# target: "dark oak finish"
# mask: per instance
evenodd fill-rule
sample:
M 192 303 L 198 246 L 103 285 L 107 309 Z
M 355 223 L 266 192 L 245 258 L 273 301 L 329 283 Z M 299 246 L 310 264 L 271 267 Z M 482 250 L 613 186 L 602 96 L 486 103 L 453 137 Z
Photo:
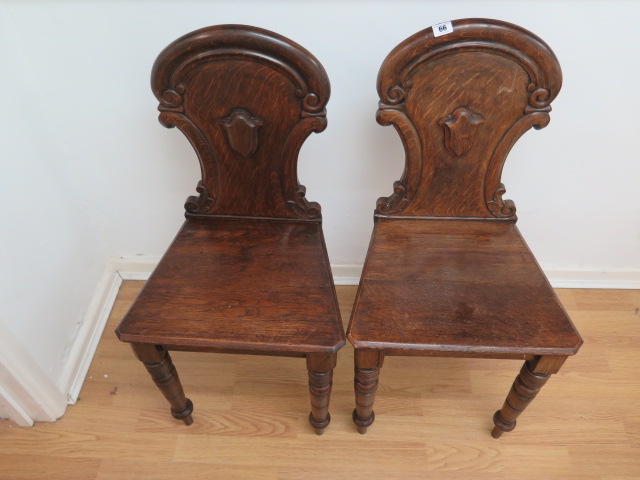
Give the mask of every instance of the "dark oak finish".
M 244 350 L 267 354 L 273 352 L 301 356 L 301 347 L 307 353 L 333 353 L 343 339 L 339 326 L 330 269 L 323 248 L 320 222 L 306 222 L 222 217 L 188 219 L 118 329 L 119 339 L 129 342 L 149 342 L 181 349 Z
M 191 425 L 193 422 L 191 415 L 193 409 L 193 405 L 191 401 L 185 397 L 181 383 L 174 365 L 168 352 L 162 346 L 145 343 L 133 343 L 132 348 L 137 358 L 142 362 L 157 386 L 171 405 L 171 413 L 174 418 L 181 420 L 187 425 Z
M 378 349 L 374 350 L 356 348 L 354 355 L 354 365 L 355 375 L 354 386 L 356 397 L 356 408 L 353 413 L 353 421 L 358 427 L 358 431 L 363 434 L 366 433 L 367 428 L 372 424 L 375 418 L 373 410 L 373 404 L 377 390 L 379 373 L 384 361 L 384 356 L 382 350 Z
M 307 354 L 307 366 L 309 378 L 309 388 L 311 396 L 311 405 L 312 409 L 309 415 L 309 421 L 319 435 L 323 433 L 325 428 L 329 423 L 331 419 L 330 415 L 328 411 L 330 394 L 332 386 L 332 378 L 337 359 L 337 353 L 328 355 L 326 354 Z
M 320 204 L 305 200 L 305 188 L 297 181 L 297 157 L 304 140 L 313 132 L 321 132 L 326 126 L 326 105 L 331 90 L 324 68 L 307 50 L 279 35 L 253 27 L 229 25 L 204 28 L 184 36 L 169 45 L 154 63 L 151 84 L 159 103 L 160 122 L 167 127 L 177 126 L 189 139 L 200 161 L 202 177 L 196 189 L 199 195 L 186 199 L 186 221 L 146 285 L 116 331 L 119 339 L 129 343 L 171 405 L 172 415 L 190 425 L 193 406 L 185 395 L 167 350 L 238 353 L 307 357 L 311 404 L 310 423 L 319 435 L 330 422 L 328 407 L 337 350 L 344 345 L 345 340 L 321 226 Z
M 549 122 L 550 104 L 561 87 L 561 71 L 555 55 L 542 40 L 520 27 L 495 20 L 469 19 L 453 21 L 454 32 L 435 38 L 430 27 L 401 42 L 385 59 L 378 75 L 379 109 L 376 118 L 381 125 L 393 125 L 401 136 L 406 152 L 405 170 L 390 196 L 378 199 L 373 232 L 347 335 L 356 350 L 355 361 L 356 408 L 352 418 L 363 434 L 374 420 L 373 406 L 380 369 L 385 355 L 448 356 L 525 359 L 525 363 L 503 407 L 494 417 L 494 438 L 515 427 L 515 421 L 552 373 L 556 373 L 566 358 L 577 353 L 582 341 L 517 228 L 514 202 L 502 198 L 505 188 L 500 179 L 505 158 L 516 140 L 531 127 L 544 128 Z
M 553 372 L 546 372 L 541 368 L 536 368 L 537 364 L 542 357 L 537 357 L 537 361 L 526 361 L 523 366 L 519 374 L 516 378 L 501 410 L 496 412 L 493 419 L 495 427 L 492 431 L 493 438 L 499 438 L 503 433 L 512 431 L 516 425 L 516 419 L 535 397 Z

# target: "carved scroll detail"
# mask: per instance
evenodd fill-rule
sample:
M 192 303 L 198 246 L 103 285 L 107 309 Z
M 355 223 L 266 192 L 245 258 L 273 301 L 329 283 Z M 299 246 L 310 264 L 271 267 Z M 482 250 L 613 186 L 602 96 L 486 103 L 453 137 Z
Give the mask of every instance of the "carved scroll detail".
M 215 205 L 215 198 L 211 196 L 209 192 L 200 179 L 195 190 L 200 194 L 198 197 L 194 196 L 189 196 L 186 201 L 184 206 L 187 212 L 192 213 L 204 213 L 210 210 Z
M 525 110 L 525 113 L 540 112 L 550 112 L 551 110 L 550 103 L 552 99 L 550 90 L 543 88 L 538 88 L 535 83 L 530 83 L 527 90 L 529 91 L 528 104 Z
M 319 97 L 316 93 L 310 92 L 305 95 L 302 102 L 303 110 L 310 114 L 316 114 L 323 112 L 319 109 L 322 105 Z
M 400 44 L 388 55 L 384 62 L 378 77 L 378 92 L 383 103 L 396 104 L 404 100 L 398 98 L 395 85 L 404 85 L 410 81 L 414 71 L 426 62 L 464 51 L 486 52 L 509 58 L 525 70 L 534 86 L 529 92 L 536 92 L 529 100 L 532 107 L 538 109 L 548 106 L 560 90 L 562 78 L 558 62 L 548 45 L 531 33 L 514 25 L 503 22 L 479 19 L 467 19 L 454 21 L 455 30 L 452 34 L 434 38 L 431 27 L 417 33 Z
M 463 155 L 470 150 L 473 145 L 474 136 L 477 126 L 484 122 L 484 117 L 480 114 L 464 106 L 460 106 L 449 115 L 440 119 L 437 124 L 442 126 L 444 131 L 444 140 L 446 148 L 455 155 L 459 157 Z
M 409 200 L 406 195 L 407 189 L 406 185 L 399 181 L 395 181 L 393 186 L 394 188 L 394 193 L 388 197 L 381 197 L 377 200 L 376 207 L 376 212 L 383 214 L 392 214 L 403 210 L 409 202 Z
M 293 200 L 288 200 L 287 202 L 291 210 L 297 215 L 302 218 L 311 219 L 315 219 L 320 217 L 321 213 L 320 205 L 316 202 L 309 202 L 306 198 L 306 187 L 303 185 L 299 185 Z
M 472 174 L 482 181 L 482 197 L 473 196 L 467 191 L 460 200 L 459 210 L 452 209 L 456 215 L 516 221 L 515 206 L 510 200 L 503 200 L 504 186 L 500 182 L 503 165 L 511 148 L 524 132 L 531 128 L 544 128 L 549 121 L 550 105 L 560 90 L 562 83 L 562 73 L 557 59 L 551 50 L 540 38 L 520 27 L 500 21 L 481 19 L 454 20 L 454 31 L 449 35 L 434 37 L 432 29 L 428 28 L 411 36 L 392 50 L 383 63 L 378 75 L 377 88 L 380 100 L 377 122 L 383 125 L 393 125 L 399 133 L 405 148 L 405 173 L 394 185 L 394 194 L 378 199 L 376 214 L 445 215 L 449 212 L 446 202 L 454 198 L 445 195 L 432 198 L 430 192 L 441 191 L 430 187 L 447 188 L 440 181 L 450 182 L 456 168 L 463 169 L 462 165 L 433 165 L 442 161 L 437 151 L 431 151 L 432 144 L 427 143 L 418 151 L 419 142 L 431 137 L 434 120 L 443 129 L 445 149 L 457 157 L 467 156 L 469 160 L 485 161 L 485 151 L 471 156 L 473 145 L 485 144 L 484 140 L 495 139 L 494 119 L 500 117 L 499 112 L 490 111 L 492 104 L 486 96 L 492 92 L 479 90 L 461 83 L 442 85 L 425 82 L 425 78 L 433 79 L 438 72 L 427 66 L 437 60 L 451 68 L 486 58 L 484 74 L 495 79 L 496 72 L 516 67 L 518 81 L 512 85 L 524 96 L 513 97 L 513 102 L 521 102 L 511 114 L 516 118 L 520 108 L 521 116 L 508 126 L 503 117 L 499 122 L 501 133 L 497 143 L 484 147 L 492 149 L 484 172 L 479 170 Z M 448 107 L 460 105 L 447 117 L 432 119 L 427 95 L 444 95 L 456 102 Z M 416 176 L 416 170 L 409 167 L 413 163 L 421 166 L 424 177 Z M 413 133 L 404 123 L 421 132 L 417 142 L 412 139 Z M 483 115 L 472 111 L 467 104 L 483 110 Z M 457 63 L 450 58 L 458 55 L 461 61 Z M 455 96 L 460 92 L 468 92 L 467 96 Z M 479 95 L 476 103 L 472 95 Z M 495 56 L 495 63 L 489 60 Z M 450 79 L 456 78 L 452 73 Z
M 218 171 L 219 168 L 217 158 L 211 145 L 202 131 L 187 117 L 183 114 L 172 110 L 167 111 L 159 108 L 161 112 L 159 116 L 159 120 L 162 125 L 168 128 L 177 127 L 187 138 L 193 147 L 198 157 L 201 171 L 201 179 L 197 185 L 196 190 L 199 194 L 199 197 L 189 196 L 186 201 L 185 208 L 188 213 L 197 214 L 204 214 L 209 213 L 216 203 L 216 193 L 211 191 L 206 187 L 211 181 L 217 189 L 219 176 Z
M 313 132 L 319 133 L 326 129 L 327 121 L 324 113 L 311 115 L 304 118 L 296 125 L 287 138 L 283 146 L 282 153 L 282 157 L 284 160 L 281 170 L 281 184 L 283 188 L 282 194 L 286 200 L 290 211 L 300 218 L 310 219 L 317 219 L 321 218 L 321 208 L 318 202 L 309 202 L 306 198 L 306 186 L 298 184 L 296 171 L 297 167 L 297 157 L 302 145 L 308 136 Z
M 249 112 L 243 109 L 234 109 L 229 116 L 221 118 L 221 123 L 227 135 L 228 142 L 233 150 L 245 157 L 250 157 L 256 152 L 259 143 L 258 134 L 258 129 L 265 123 L 260 118 L 252 116 Z
M 406 154 L 405 163 L 405 169 L 400 180 L 394 182 L 394 193 L 388 197 L 380 197 L 376 204 L 376 213 L 383 214 L 394 214 L 403 210 L 411 202 L 418 186 L 413 184 L 420 179 L 422 171 L 422 143 L 414 125 L 404 112 L 403 105 L 393 106 L 381 104 L 377 114 L 377 122 L 382 126 L 393 125 L 403 139 Z
M 509 152 L 517 140 L 527 131 L 531 128 L 541 129 L 548 125 L 550 118 L 548 113 L 542 111 L 530 113 L 520 118 L 502 137 L 498 143 L 489 161 L 485 178 L 484 191 L 485 199 L 487 207 L 492 216 L 499 218 L 504 218 L 515 219 L 516 209 L 514 202 L 510 200 L 503 200 L 502 197 L 506 191 L 505 186 L 500 181 L 503 166 Z
M 487 202 L 487 206 L 490 212 L 496 217 L 511 217 L 515 215 L 516 210 L 515 203 L 511 200 L 503 200 L 502 196 L 506 193 L 506 189 L 503 183 L 500 183 L 498 188 L 494 194 L 493 198 Z
M 183 96 L 186 90 L 184 85 L 180 83 L 175 86 L 175 88 L 170 88 L 163 91 L 159 98 L 160 104 L 158 107 L 158 111 L 177 111 L 182 112 L 184 111 L 183 104 Z
M 394 85 L 388 89 L 386 98 L 387 102 L 391 105 L 398 105 L 404 102 L 407 94 L 411 87 L 413 86 L 413 82 L 411 80 L 407 80 L 402 83 L 402 86 L 398 85 Z
M 199 196 L 189 197 L 185 206 L 189 215 L 239 215 L 315 219 L 320 219 L 320 205 L 306 200 L 304 188 L 297 183 L 297 161 L 300 148 L 310 133 L 322 131 L 326 125 L 326 105 L 330 95 L 330 85 L 325 71 L 320 62 L 301 46 L 282 36 L 259 28 L 236 25 L 220 25 L 204 28 L 183 36 L 166 47 L 154 63 L 151 81 L 153 91 L 159 102 L 160 120 L 166 127 L 177 126 L 186 135 L 199 156 L 202 178 L 197 189 Z M 230 151 L 245 157 L 254 157 L 261 175 L 254 174 L 256 165 L 240 163 Z M 238 65 L 245 65 L 253 73 L 237 85 L 229 84 L 244 75 Z M 269 138 L 261 127 L 281 116 L 284 121 L 273 125 Z M 257 97 L 259 90 L 267 94 L 272 89 L 275 96 L 272 103 Z M 202 103 L 199 96 L 210 94 Z M 211 110 L 206 103 L 216 103 Z M 239 98 L 245 99 L 241 105 L 236 102 Z M 255 89 L 255 93 L 241 89 Z M 210 111 L 216 112 L 212 119 Z M 264 75 L 265 84 L 260 83 Z

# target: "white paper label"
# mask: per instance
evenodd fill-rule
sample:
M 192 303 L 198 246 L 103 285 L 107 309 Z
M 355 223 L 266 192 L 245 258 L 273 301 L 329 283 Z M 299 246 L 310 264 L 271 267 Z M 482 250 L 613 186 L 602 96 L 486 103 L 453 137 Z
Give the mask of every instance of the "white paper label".
M 453 27 L 451 22 L 450 21 L 446 21 L 446 22 L 439 23 L 432 26 L 434 37 L 437 37 L 448 34 L 453 32 Z

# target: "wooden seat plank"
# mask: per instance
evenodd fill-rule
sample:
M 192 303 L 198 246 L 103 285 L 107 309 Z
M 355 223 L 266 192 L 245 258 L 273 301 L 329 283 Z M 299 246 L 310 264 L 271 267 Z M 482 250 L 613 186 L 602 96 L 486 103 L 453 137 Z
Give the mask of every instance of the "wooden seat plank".
M 306 188 L 297 181 L 297 154 L 308 135 L 326 129 L 326 106 L 331 90 L 325 70 L 312 54 L 289 39 L 270 31 L 242 25 L 219 25 L 194 31 L 174 41 L 161 52 L 152 68 L 151 87 L 159 102 L 159 120 L 165 127 L 178 127 L 194 147 L 200 165 L 201 177 L 196 188 L 197 195 L 186 198 L 186 221 L 116 332 L 121 340 L 129 343 L 171 405 L 171 415 L 191 425 L 193 405 L 186 397 L 168 351 L 177 350 L 306 357 L 311 405 L 309 421 L 319 435 L 330 422 L 328 407 L 337 350 L 346 343 L 322 231 L 320 204 L 306 200 Z
M 245 350 L 270 351 L 300 351 L 303 345 L 310 351 L 337 351 L 344 343 L 330 269 L 325 253 L 319 223 L 263 219 L 225 218 L 206 219 L 196 218 L 187 220 L 153 275 L 118 329 L 119 339 L 129 342 L 144 341 L 160 344 L 209 347 L 212 351 L 240 346 Z
M 552 373 L 556 373 L 567 357 L 576 353 L 583 342 L 518 230 L 515 203 L 502 198 L 506 190 L 501 181 L 502 168 L 512 146 L 529 128 L 543 129 L 550 121 L 551 103 L 561 88 L 562 76 L 557 57 L 541 39 L 521 27 L 501 21 L 484 19 L 462 19 L 446 24 L 443 31 L 426 28 L 402 42 L 385 58 L 378 75 L 379 110 L 376 117 L 381 126 L 394 125 L 405 147 L 405 168 L 391 195 L 379 198 L 374 216 L 375 224 L 347 335 L 355 350 L 356 407 L 352 417 L 361 434 L 374 422 L 373 404 L 384 355 L 445 356 L 525 359 L 525 363 L 500 411 L 494 415 L 494 438 L 515 428 L 515 421 Z
M 574 355 L 582 341 L 514 224 L 510 222 L 498 222 L 434 220 L 402 220 L 381 218 L 376 223 L 370 250 L 362 276 L 362 285 L 356 301 L 350 337 L 356 346 L 385 349 L 387 354 L 425 349 L 453 355 L 467 355 L 471 353 L 490 353 L 512 355 L 516 358 L 541 354 Z

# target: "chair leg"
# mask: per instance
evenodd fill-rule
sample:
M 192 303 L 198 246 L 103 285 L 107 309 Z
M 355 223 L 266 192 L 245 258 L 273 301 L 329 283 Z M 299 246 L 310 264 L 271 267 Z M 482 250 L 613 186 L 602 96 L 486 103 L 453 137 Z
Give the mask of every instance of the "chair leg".
M 158 345 L 149 344 L 133 343 L 132 348 L 137 358 L 142 362 L 152 378 L 154 382 L 171 405 L 171 413 L 174 418 L 183 421 L 187 426 L 192 424 L 193 420 L 191 415 L 193 410 L 193 404 L 185 395 L 179 378 L 168 351 Z
M 567 357 L 536 357 L 535 359 L 526 361 L 514 382 L 501 410 L 496 411 L 494 415 L 493 420 L 495 426 L 491 434 L 493 438 L 499 438 L 503 433 L 512 431 L 515 427 L 517 418 L 537 395 L 542 387 L 550 377 L 552 373 L 556 373 Z
M 354 382 L 356 407 L 353 413 L 353 421 L 357 425 L 359 434 L 365 434 L 369 426 L 373 423 L 375 416 L 373 409 L 373 405 L 378 384 L 379 372 L 384 360 L 384 355 L 382 351 L 376 350 L 371 350 L 355 349 L 355 377 Z
M 336 364 L 337 356 L 336 352 L 331 354 L 307 354 L 307 364 L 311 405 L 311 411 L 309 415 L 309 421 L 318 435 L 322 435 L 326 426 L 330 423 L 331 417 L 328 410 L 332 385 L 333 370 Z

